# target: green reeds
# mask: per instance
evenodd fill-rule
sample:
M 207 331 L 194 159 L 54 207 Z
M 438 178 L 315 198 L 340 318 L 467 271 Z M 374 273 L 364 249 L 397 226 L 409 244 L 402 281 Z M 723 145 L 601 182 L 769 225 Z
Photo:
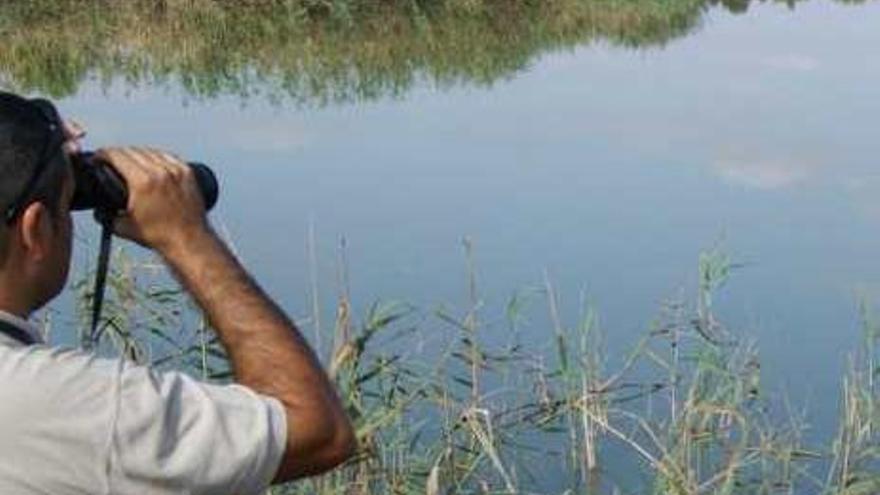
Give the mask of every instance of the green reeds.
M 877 437 L 876 344 L 879 332 L 869 310 L 863 308 L 865 340 L 842 383 L 841 420 L 831 447 L 803 445 L 801 419 L 767 398 L 761 384 L 758 346 L 722 326 L 711 301 L 736 266 L 718 249 L 700 256 L 698 292 L 690 305 L 684 297 L 665 303 L 658 318 L 624 356 L 608 356 L 597 311 L 581 296 L 582 315 L 568 323 L 549 273 L 540 289 L 515 294 L 497 319 L 491 316 L 479 293 L 474 243 L 465 241 L 466 270 L 464 311 L 445 309 L 424 310 L 402 303 L 373 303 L 362 318 L 355 319 L 349 293 L 344 241 L 339 250 L 337 315 L 324 341 L 334 343 L 323 357 L 356 426 L 360 447 L 357 456 L 340 469 L 319 478 L 271 490 L 273 494 L 427 494 L 646 493 L 687 495 L 710 494 L 865 494 L 878 493 L 880 444 Z M 115 259 L 103 329 L 94 345 L 100 352 L 147 364 L 186 370 L 210 380 L 229 380 L 224 354 L 180 291 L 151 264 L 137 263 L 119 251 Z M 538 299 L 545 300 L 547 328 L 530 328 L 547 336 L 546 345 L 527 350 L 518 339 L 527 318 L 541 321 Z M 82 303 L 89 303 L 88 285 L 80 283 Z M 497 332 L 511 332 L 506 343 Z

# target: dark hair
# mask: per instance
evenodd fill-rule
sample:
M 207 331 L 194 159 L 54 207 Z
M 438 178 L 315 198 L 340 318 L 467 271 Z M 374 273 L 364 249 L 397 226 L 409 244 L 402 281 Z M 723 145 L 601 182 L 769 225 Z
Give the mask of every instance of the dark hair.
M 38 201 L 46 205 L 53 215 L 60 212 L 60 200 L 63 184 L 64 172 L 61 167 L 53 166 L 53 161 L 57 159 L 59 149 L 46 149 L 61 130 L 56 128 L 60 124 L 54 106 L 46 100 L 28 100 L 16 95 L 0 92 L 0 209 L 4 212 L 17 202 L 30 203 Z M 33 187 L 27 197 L 21 197 L 29 185 Z M 38 172 L 39 174 L 34 184 L 29 184 Z M 40 172 L 36 169 L 42 166 L 47 167 Z M 50 163 L 39 163 L 46 160 Z
M 42 202 L 49 210 L 54 221 L 60 218 L 60 200 L 63 188 L 64 170 L 52 163 L 59 155 L 58 150 L 47 148 L 58 139 L 52 135 L 58 132 L 57 112 L 50 102 L 43 100 L 28 100 L 18 96 L 0 91 L 0 209 L 4 213 L 15 207 L 20 208 L 34 202 Z M 0 267 L 6 263 L 8 244 L 6 226 L 12 220 L 3 216 L 0 220 Z M 51 124 L 52 117 L 56 120 L 54 128 Z

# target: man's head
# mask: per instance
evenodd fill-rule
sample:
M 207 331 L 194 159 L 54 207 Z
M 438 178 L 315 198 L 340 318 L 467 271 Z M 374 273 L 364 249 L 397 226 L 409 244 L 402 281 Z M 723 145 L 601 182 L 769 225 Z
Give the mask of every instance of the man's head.
M 61 291 L 67 278 L 70 260 L 72 232 L 70 205 L 74 187 L 71 168 L 64 149 L 65 137 L 63 125 L 53 105 L 46 100 L 29 100 L 7 93 L 0 92 L 0 303 L 8 310 L 26 314 L 45 304 Z

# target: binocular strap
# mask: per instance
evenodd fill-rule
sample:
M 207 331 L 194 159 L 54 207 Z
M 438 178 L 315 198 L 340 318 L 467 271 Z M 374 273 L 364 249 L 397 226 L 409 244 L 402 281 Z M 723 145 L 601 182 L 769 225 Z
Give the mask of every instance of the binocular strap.
M 94 289 L 92 312 L 92 318 L 90 334 L 86 344 L 90 348 L 96 345 L 100 336 L 98 328 L 103 304 L 112 243 L 112 215 L 97 215 L 102 228 L 101 237 Z

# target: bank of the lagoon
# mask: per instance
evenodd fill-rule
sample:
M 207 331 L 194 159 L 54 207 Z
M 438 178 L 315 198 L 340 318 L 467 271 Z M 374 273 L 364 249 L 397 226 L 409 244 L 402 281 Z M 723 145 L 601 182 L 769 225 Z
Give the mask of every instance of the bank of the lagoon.
M 880 110 L 880 61 L 870 49 L 880 44 L 880 3 L 804 2 L 595 1 L 552 0 L 547 2 L 285 2 L 281 3 L 145 2 L 5 2 L 0 10 L 0 80 L 3 87 L 60 98 L 61 110 L 87 123 L 90 147 L 120 142 L 157 145 L 212 165 L 221 177 L 222 195 L 213 219 L 268 291 L 296 318 L 336 376 L 361 434 L 362 452 L 356 463 L 325 479 L 290 488 L 291 493 L 876 493 L 876 310 L 880 284 L 875 121 Z M 144 252 L 126 248 L 132 262 L 117 256 L 102 350 L 219 380 L 230 376 L 217 346 L 188 302 Z M 89 284 L 80 282 L 49 315 L 55 341 L 76 342 L 70 305 L 88 300 Z M 95 231 L 88 216 L 78 219 L 77 274 L 94 265 Z
M 470 0 L 366 2 L 362 1 L 264 1 L 246 2 L 153 0 L 118 3 L 79 0 L 6 2 L 0 16 L 0 73 L 6 86 L 58 96 L 73 95 L 85 80 L 121 80 L 133 85 L 178 84 L 192 96 L 203 97 L 231 94 L 245 97 L 259 95 L 312 105 L 403 95 L 407 90 L 427 84 L 445 87 L 462 84 L 489 85 L 516 75 L 543 54 L 595 43 L 639 49 L 660 47 L 699 28 L 706 12 L 720 4 L 731 13 L 746 13 L 752 1 L 662 0 L 547 0 L 543 2 Z

